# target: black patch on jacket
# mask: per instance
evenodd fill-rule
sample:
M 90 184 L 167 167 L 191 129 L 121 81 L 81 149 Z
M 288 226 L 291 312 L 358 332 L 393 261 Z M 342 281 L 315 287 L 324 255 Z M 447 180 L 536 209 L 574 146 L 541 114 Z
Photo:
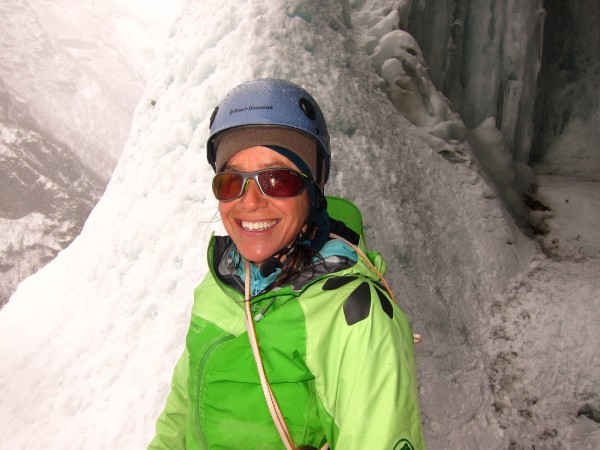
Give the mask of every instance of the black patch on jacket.
M 391 303 L 389 299 L 385 294 L 383 290 L 381 289 L 379 285 L 376 285 L 376 291 L 383 310 L 390 318 L 393 318 L 393 308 Z
M 352 325 L 365 319 L 369 316 L 371 303 L 371 292 L 369 284 L 366 282 L 362 282 L 349 296 L 343 304 L 343 309 L 346 321 L 348 325 Z
M 330 278 L 324 283 L 322 288 L 324 291 L 333 290 L 337 289 L 357 279 L 357 276 L 344 276 L 340 277 L 334 277 Z
M 370 285 L 366 282 L 362 282 L 349 296 L 343 304 L 343 309 L 346 321 L 348 325 L 352 325 L 365 319 L 369 316 L 371 304 L 371 296 Z M 393 306 L 384 289 L 379 283 L 374 283 L 375 291 L 384 312 L 388 317 L 393 318 Z M 353 281 L 357 280 L 358 276 L 345 276 L 341 277 L 333 277 L 328 279 L 321 288 L 325 291 L 334 290 L 344 286 Z

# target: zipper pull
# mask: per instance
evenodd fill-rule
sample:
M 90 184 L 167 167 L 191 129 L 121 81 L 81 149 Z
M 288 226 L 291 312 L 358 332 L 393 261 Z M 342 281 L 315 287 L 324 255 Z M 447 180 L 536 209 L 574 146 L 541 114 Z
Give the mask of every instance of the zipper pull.
M 254 317 L 254 321 L 257 322 L 259 322 L 264 316 L 264 315 L 269 309 L 277 299 L 278 297 L 274 296 L 272 299 L 265 308 L 261 308 L 260 313 L 259 313 Z

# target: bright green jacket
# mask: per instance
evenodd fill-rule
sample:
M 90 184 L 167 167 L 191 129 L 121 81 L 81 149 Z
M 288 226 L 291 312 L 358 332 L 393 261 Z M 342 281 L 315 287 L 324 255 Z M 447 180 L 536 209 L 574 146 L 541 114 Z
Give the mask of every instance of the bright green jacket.
M 320 448 L 326 441 L 333 450 L 403 450 L 424 449 L 419 413 L 412 333 L 405 315 L 390 299 L 377 276 L 359 257 L 357 262 L 338 271 L 309 277 L 296 285 L 260 294 L 252 299 L 252 312 L 265 314 L 254 324 L 266 373 L 296 446 L 306 445 Z M 156 435 L 148 449 L 190 450 L 285 449 L 272 420 L 263 394 L 245 326 L 243 290 L 217 274 L 229 238 L 212 238 L 208 251 L 210 272 L 196 289 L 193 310 L 184 353 L 176 366 L 166 406 L 157 422 Z M 359 247 L 365 251 L 360 218 L 355 215 L 348 225 L 361 234 Z M 369 252 L 369 257 L 380 272 L 385 272 L 385 264 L 378 254 Z M 352 211 L 353 205 L 333 198 L 336 208 Z

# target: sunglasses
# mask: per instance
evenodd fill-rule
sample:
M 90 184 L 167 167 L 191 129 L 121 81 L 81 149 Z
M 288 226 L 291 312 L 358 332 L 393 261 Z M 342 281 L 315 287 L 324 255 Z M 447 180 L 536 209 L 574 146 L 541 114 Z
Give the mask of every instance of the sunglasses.
M 268 197 L 279 198 L 287 198 L 297 196 L 304 190 L 307 185 L 308 177 L 294 170 L 285 168 L 275 168 L 273 169 L 266 169 L 254 172 L 223 172 L 214 176 L 212 184 L 213 192 L 217 200 L 222 201 L 230 201 L 238 198 L 242 196 L 250 179 L 254 179 L 262 194 Z

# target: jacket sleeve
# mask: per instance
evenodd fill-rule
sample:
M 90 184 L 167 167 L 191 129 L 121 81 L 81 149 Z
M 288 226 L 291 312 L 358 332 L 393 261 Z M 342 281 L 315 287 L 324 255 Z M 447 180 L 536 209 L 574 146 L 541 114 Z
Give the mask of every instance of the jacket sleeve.
M 389 298 L 384 289 L 370 281 L 359 278 L 346 285 L 320 295 L 329 295 L 320 302 L 320 311 L 315 311 L 315 319 L 307 318 L 307 362 L 314 374 L 322 421 L 331 449 L 356 450 L 360 449 L 381 450 L 421 450 L 425 448 L 420 420 L 412 332 L 404 314 Z M 324 315 L 323 307 L 326 303 L 328 310 Z
M 158 419 L 156 425 L 156 435 L 149 445 L 147 450 L 185 450 L 186 446 L 186 429 L 188 409 L 187 379 L 188 373 L 189 357 L 187 349 L 186 349 L 176 365 L 173 373 L 171 390 L 167 398 L 166 405 Z

